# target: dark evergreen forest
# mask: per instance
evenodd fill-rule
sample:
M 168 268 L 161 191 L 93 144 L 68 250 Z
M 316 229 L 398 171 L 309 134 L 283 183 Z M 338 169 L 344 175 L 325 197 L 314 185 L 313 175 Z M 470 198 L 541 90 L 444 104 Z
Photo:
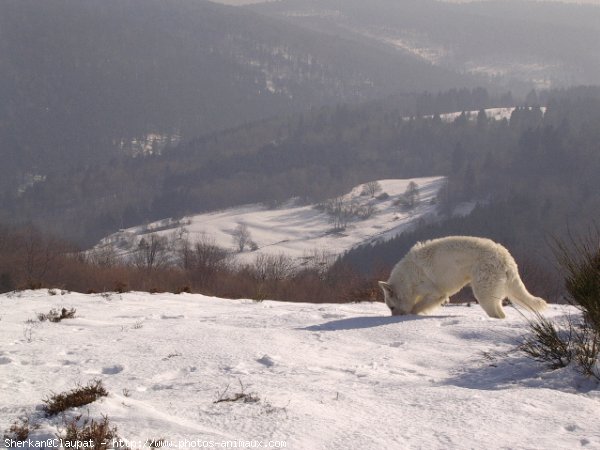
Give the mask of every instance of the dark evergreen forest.
M 592 88 L 579 88 L 551 95 L 547 102 L 547 109 L 544 115 L 538 107 L 516 109 L 509 121 L 492 122 L 482 119 L 470 124 L 459 118 L 452 124 L 445 126 L 434 120 L 414 123 L 415 128 L 428 131 L 421 136 L 435 136 L 438 132 L 449 138 L 436 160 L 438 164 L 446 164 L 439 170 L 448 175 L 448 184 L 438 198 L 447 217 L 439 223 L 422 223 L 413 231 L 399 236 L 391 241 L 372 246 L 364 246 L 351 251 L 342 259 L 368 273 L 376 267 L 393 265 L 417 241 L 454 234 L 490 237 L 511 248 L 518 261 L 550 273 L 556 266 L 556 251 L 558 242 L 569 243 L 594 233 L 600 223 L 600 90 Z M 450 216 L 455 205 L 465 201 L 477 202 L 473 212 L 467 216 Z

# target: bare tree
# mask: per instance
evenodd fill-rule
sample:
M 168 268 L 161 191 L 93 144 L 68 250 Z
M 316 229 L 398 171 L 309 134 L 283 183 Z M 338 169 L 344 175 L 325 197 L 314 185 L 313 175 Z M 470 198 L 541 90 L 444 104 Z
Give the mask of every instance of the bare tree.
M 169 247 L 167 238 L 154 233 L 153 233 L 139 240 L 137 248 L 134 252 L 133 261 L 136 267 L 150 271 L 159 268 L 164 267 L 169 262 Z
M 22 265 L 27 283 L 31 284 L 40 281 L 47 275 L 49 271 L 59 269 L 56 265 L 60 255 L 65 255 L 68 251 L 67 246 L 59 241 L 45 236 L 37 229 L 33 227 L 27 227 L 20 235 L 20 244 L 22 251 Z
M 346 227 L 352 215 L 352 205 L 345 201 L 343 197 L 336 197 L 336 198 L 329 200 L 326 205 L 326 210 L 329 215 L 329 222 L 332 223 L 334 230 L 344 230 Z
M 418 205 L 420 201 L 420 196 L 418 184 L 413 181 L 411 181 L 408 185 L 403 195 L 397 200 L 396 204 L 400 206 L 403 209 L 409 211 L 413 211 Z
M 367 195 L 369 195 L 373 197 L 377 194 L 382 191 L 382 187 L 378 181 L 370 181 L 365 184 L 363 188 L 363 192 Z
M 214 238 L 210 237 L 203 232 L 192 246 L 187 240 L 181 247 L 180 252 L 180 263 L 183 268 L 190 271 L 192 278 L 203 287 L 207 286 L 216 273 L 226 269 L 228 265 L 228 260 L 230 256 L 230 252 L 223 248 L 216 245 Z
M 87 261 L 97 266 L 107 268 L 116 266 L 120 264 L 121 260 L 112 244 L 109 244 L 104 246 L 96 248 L 92 250 L 87 253 Z
M 251 239 L 251 235 L 249 230 L 246 224 L 242 223 L 235 228 L 232 234 L 232 238 L 237 247 L 239 252 L 243 252 L 246 246 L 250 245 Z
M 313 250 L 305 251 L 302 259 L 305 261 L 302 263 L 303 269 L 316 272 L 319 276 L 319 278 L 324 279 L 327 272 L 336 260 L 336 255 L 325 249 L 314 248 Z
M 297 267 L 292 258 L 281 253 L 279 254 L 267 254 L 261 253 L 256 258 L 252 268 L 255 276 L 259 281 L 272 280 L 283 280 L 292 276 Z

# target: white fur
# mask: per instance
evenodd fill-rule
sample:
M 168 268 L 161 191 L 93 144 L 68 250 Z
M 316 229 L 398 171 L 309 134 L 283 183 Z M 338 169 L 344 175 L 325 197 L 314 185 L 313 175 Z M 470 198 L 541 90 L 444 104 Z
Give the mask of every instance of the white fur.
M 504 318 L 505 314 L 502 308 L 502 300 L 507 297 L 513 302 L 533 311 L 541 311 L 547 304 L 542 298 L 532 296 L 521 281 L 516 263 L 506 248 L 488 239 L 462 236 L 451 236 L 416 244 L 395 266 L 387 282 L 379 282 L 384 294 L 386 304 L 394 315 L 427 313 L 448 301 L 450 296 L 455 294 L 466 285 L 470 283 L 474 295 L 488 315 L 495 318 Z

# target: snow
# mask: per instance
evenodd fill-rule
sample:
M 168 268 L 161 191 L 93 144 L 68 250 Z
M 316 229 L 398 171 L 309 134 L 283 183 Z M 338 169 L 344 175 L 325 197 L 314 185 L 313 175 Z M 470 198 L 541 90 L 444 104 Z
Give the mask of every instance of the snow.
M 517 108 L 514 107 L 503 107 L 499 108 L 489 108 L 484 110 L 488 118 L 497 121 L 505 119 L 509 120 L 513 111 Z M 453 112 L 451 113 L 440 114 L 440 117 L 443 122 L 452 122 L 458 118 L 463 112 Z M 472 121 L 476 120 L 478 115 L 478 111 L 467 111 L 466 113 L 467 119 Z M 543 115 L 546 111 L 546 107 L 539 107 Z
M 114 144 L 119 146 L 120 150 L 133 157 L 156 154 L 159 155 L 169 146 L 173 147 L 177 145 L 181 142 L 181 136 L 178 130 L 172 134 L 163 134 L 155 132 L 148 133 L 144 136 L 140 138 L 126 139 L 122 139 L 119 141 L 114 141 Z
M 517 339 L 526 332 L 522 313 L 507 307 L 507 320 L 489 319 L 478 306 L 445 306 L 431 316 L 390 317 L 383 303 L 313 304 L 221 299 L 189 294 L 155 294 L 137 293 L 93 295 L 42 290 L 0 295 L 0 432 L 6 430 L 19 416 L 28 415 L 41 426 L 30 435 L 34 441 L 53 437 L 62 430 L 63 418 L 45 418 L 40 410 L 43 398 L 100 379 L 110 395 L 67 415 L 83 414 L 98 419 L 106 413 L 121 437 L 137 449 L 145 440 L 163 438 L 175 448 L 191 448 L 194 441 L 274 441 L 293 449 L 386 448 L 421 449 L 476 448 L 551 449 L 600 449 L 600 429 L 597 422 L 600 405 L 598 385 L 579 376 L 570 368 L 550 371 L 516 351 Z M 40 313 L 63 307 L 76 309 L 76 317 L 57 323 L 25 322 Z M 552 305 L 546 315 L 557 318 L 576 313 L 571 307 Z M 256 397 L 256 402 L 213 402 L 243 392 Z
M 359 244 L 392 238 L 411 227 L 419 220 L 435 217 L 436 205 L 432 203 L 445 178 L 441 177 L 424 177 L 426 178 L 378 180 L 381 190 L 389 195 L 387 199 L 379 200 L 361 194 L 365 185 L 359 185 L 343 196 L 344 201 L 359 206 L 373 205 L 374 211 L 372 216 L 364 220 L 353 219 L 343 231 L 333 232 L 329 214 L 313 205 L 299 205 L 292 199 L 276 209 L 259 204 L 247 205 L 214 212 L 185 217 L 181 220 L 165 219 L 145 226 L 126 229 L 103 239 L 95 248 L 122 245 L 121 253 L 125 254 L 135 248 L 140 239 L 151 233 L 167 236 L 186 236 L 192 243 L 203 238 L 210 238 L 217 245 L 232 250 L 236 247 L 232 237 L 237 226 L 245 224 L 258 248 L 255 252 L 247 251 L 234 256 L 240 262 L 252 261 L 259 253 L 274 254 L 283 254 L 298 260 L 304 260 L 317 253 L 325 250 L 329 255 L 338 255 Z M 402 211 L 394 203 L 405 191 L 411 180 L 419 186 L 420 204 L 412 211 Z
M 491 120 L 499 121 L 504 119 L 509 120 L 516 107 L 498 107 L 496 108 L 488 108 L 484 109 L 487 118 Z M 457 111 L 455 112 L 439 114 L 442 122 L 449 123 L 453 122 L 462 115 L 463 111 Z M 472 110 L 470 111 L 465 111 L 466 118 L 470 121 L 476 121 L 478 116 L 479 110 Z M 540 111 L 545 114 L 547 107 L 539 107 Z M 434 117 L 433 115 L 422 116 L 429 119 Z M 403 118 L 406 122 L 411 119 L 411 117 L 405 117 Z M 529 107 L 530 110 L 533 107 Z

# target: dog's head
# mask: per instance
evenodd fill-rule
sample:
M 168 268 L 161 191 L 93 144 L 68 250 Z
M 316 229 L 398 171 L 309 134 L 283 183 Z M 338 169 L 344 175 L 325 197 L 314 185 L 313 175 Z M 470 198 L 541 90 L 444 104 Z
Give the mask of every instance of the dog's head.
M 396 292 L 391 284 L 387 282 L 379 281 L 379 285 L 384 293 L 384 297 L 386 305 L 388 306 L 393 316 L 409 314 L 410 312 L 410 308 L 407 308 L 406 302 L 399 296 L 398 292 Z

